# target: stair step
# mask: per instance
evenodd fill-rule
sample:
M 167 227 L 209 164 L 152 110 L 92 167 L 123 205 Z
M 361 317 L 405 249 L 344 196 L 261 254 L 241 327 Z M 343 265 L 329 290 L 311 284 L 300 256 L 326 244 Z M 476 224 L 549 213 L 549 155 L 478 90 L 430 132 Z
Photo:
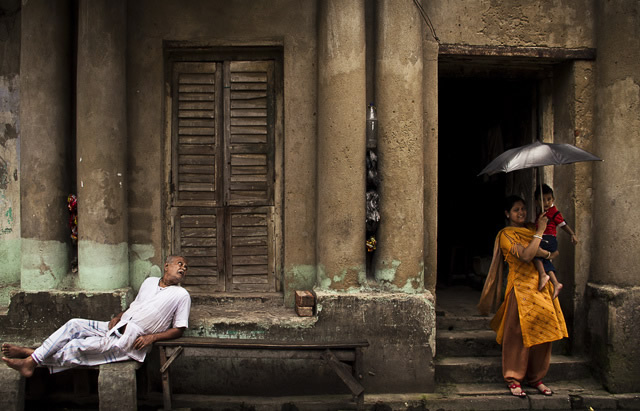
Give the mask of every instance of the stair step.
M 518 398 L 511 395 L 503 382 L 478 384 L 436 384 L 436 394 L 426 400 L 429 409 L 448 410 L 516 410 L 520 409 L 531 410 L 545 409 L 552 410 L 587 409 L 591 406 L 597 409 L 615 409 L 619 406 L 635 406 L 640 404 L 640 399 L 626 398 L 626 396 L 616 396 L 609 393 L 592 378 L 576 380 L 553 380 L 549 378 L 549 386 L 554 390 L 554 395 L 549 397 L 540 394 L 534 387 L 522 386 L 528 396 L 524 398 Z
M 469 330 L 490 330 L 490 322 L 493 316 L 452 316 L 445 313 L 436 316 L 436 328 L 440 330 L 458 331 Z
M 501 357 L 497 356 L 495 357 L 452 357 L 436 358 L 435 363 L 435 373 L 436 381 L 440 383 L 479 383 L 500 382 L 503 380 L 502 375 L 502 364 Z M 583 358 L 558 355 L 552 355 L 550 367 L 547 379 L 554 380 L 573 380 L 591 378 L 591 374 L 587 363 Z
M 437 330 L 436 336 L 437 357 L 457 357 L 461 356 L 465 357 L 474 356 L 501 356 L 501 347 L 496 341 L 496 333 L 492 330 L 467 330 L 459 331 Z

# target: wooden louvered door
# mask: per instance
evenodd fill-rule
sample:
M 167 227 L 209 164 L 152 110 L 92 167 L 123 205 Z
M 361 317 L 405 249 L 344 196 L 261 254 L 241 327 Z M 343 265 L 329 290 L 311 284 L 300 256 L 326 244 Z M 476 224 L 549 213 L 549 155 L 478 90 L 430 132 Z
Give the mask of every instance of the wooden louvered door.
M 274 61 L 258 61 L 174 62 L 172 81 L 172 172 L 171 180 L 172 252 L 186 256 L 191 267 L 185 285 L 202 291 L 253 292 L 276 292 L 274 224 L 274 129 L 275 116 Z

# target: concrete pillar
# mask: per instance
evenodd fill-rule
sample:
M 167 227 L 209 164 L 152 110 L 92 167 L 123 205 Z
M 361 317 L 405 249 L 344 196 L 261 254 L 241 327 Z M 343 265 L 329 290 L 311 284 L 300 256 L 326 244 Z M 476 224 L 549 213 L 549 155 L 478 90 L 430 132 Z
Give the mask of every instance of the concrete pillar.
M 33 0 L 22 4 L 20 72 L 20 123 L 21 227 L 21 288 L 29 290 L 42 290 L 56 288 L 70 271 L 69 262 L 70 242 L 66 201 L 69 191 L 68 165 L 71 160 L 69 149 L 71 132 L 70 95 L 71 66 L 70 3 L 65 1 Z
M 437 245 L 438 223 L 438 60 L 439 44 L 429 35 L 425 35 L 423 41 L 423 85 L 422 89 L 424 106 L 423 120 L 424 144 L 423 150 L 424 156 L 424 223 L 423 227 L 424 233 L 424 287 L 434 294 L 437 280 Z
M 378 244 L 376 270 L 376 279 L 392 288 L 408 292 L 422 291 L 424 285 L 423 268 L 424 221 L 423 217 L 424 187 L 423 82 L 422 22 L 415 4 L 408 0 L 378 0 L 376 83 L 376 101 L 378 109 L 379 141 L 379 168 L 382 182 L 380 192 L 381 221 L 378 232 Z
M 365 121 L 366 99 L 364 0 L 350 1 L 328 0 L 319 3 L 318 70 L 317 217 L 317 275 L 319 288 L 346 289 L 359 287 L 365 275 Z
M 593 356 L 595 369 L 599 370 L 607 388 L 613 392 L 640 392 L 640 362 L 639 331 L 637 325 L 640 321 L 640 278 L 637 273 L 640 262 L 640 237 L 637 226 L 640 221 L 640 186 L 637 175 L 637 168 L 640 161 L 640 3 L 633 0 L 621 0 L 614 2 L 595 2 L 595 37 L 597 41 L 595 131 L 594 152 L 606 161 L 594 165 L 593 189 L 594 203 L 591 268 L 589 290 L 589 316 L 590 346 L 594 348 Z
M 79 286 L 86 289 L 104 290 L 123 287 L 129 285 L 128 270 L 127 212 L 127 169 L 126 164 L 127 144 L 126 97 L 126 0 L 80 0 L 79 7 L 77 89 L 77 157 L 78 211 L 79 240 L 78 244 Z
M 637 167 L 640 162 L 640 103 L 640 23 L 637 16 L 640 11 L 640 2 L 629 0 L 617 2 L 598 3 L 598 20 L 596 37 L 598 54 L 596 62 L 597 75 L 596 140 L 594 146 L 597 154 L 606 161 L 595 167 L 595 214 L 594 222 L 595 234 L 594 249 L 597 255 L 593 260 L 592 281 L 627 286 L 640 285 L 640 278 L 637 274 L 637 269 L 640 265 L 640 237 L 636 226 L 640 219 L 640 209 L 637 205 L 640 195 L 640 186 L 637 180 Z

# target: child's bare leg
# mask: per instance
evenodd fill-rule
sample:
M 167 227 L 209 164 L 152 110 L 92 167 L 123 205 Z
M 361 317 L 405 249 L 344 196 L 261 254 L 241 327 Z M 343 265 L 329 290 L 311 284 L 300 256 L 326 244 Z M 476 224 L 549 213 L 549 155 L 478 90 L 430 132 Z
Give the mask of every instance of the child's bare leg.
M 543 265 L 542 261 L 536 258 L 535 257 L 533 261 L 539 275 L 539 286 L 537 290 L 542 291 L 549 280 L 550 278 L 545 271 Z
M 558 281 L 554 271 L 549 271 L 548 274 L 552 283 L 554 287 L 553 299 L 557 298 L 559 294 L 563 287 L 563 284 Z

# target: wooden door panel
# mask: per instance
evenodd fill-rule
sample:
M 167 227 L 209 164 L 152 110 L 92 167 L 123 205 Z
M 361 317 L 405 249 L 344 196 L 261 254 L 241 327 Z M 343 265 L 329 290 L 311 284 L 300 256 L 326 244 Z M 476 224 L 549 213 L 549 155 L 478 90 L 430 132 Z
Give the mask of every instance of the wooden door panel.
M 206 207 L 208 208 L 180 207 L 175 210 L 174 225 L 174 253 L 184 256 L 188 261 L 189 269 L 184 285 L 192 289 L 199 289 L 203 288 L 218 291 L 224 291 L 225 287 L 224 274 L 224 254 L 223 241 L 224 237 L 223 214 L 220 208 Z
M 171 202 L 174 218 L 172 246 L 174 253 L 183 255 L 188 259 L 190 268 L 185 285 L 194 290 L 240 292 L 276 292 L 275 270 L 274 201 L 274 169 L 276 106 L 274 71 L 274 60 L 252 61 L 228 61 L 195 62 L 173 61 L 172 86 L 172 149 Z

